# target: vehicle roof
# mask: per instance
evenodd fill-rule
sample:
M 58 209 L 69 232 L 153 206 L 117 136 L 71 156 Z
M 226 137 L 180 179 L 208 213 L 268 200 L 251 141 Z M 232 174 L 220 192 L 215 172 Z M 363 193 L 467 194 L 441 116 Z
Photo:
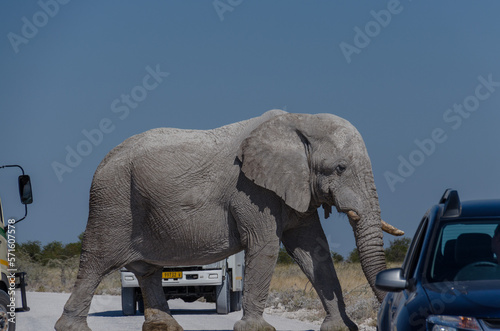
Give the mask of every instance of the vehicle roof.
M 457 217 L 441 217 L 444 219 L 455 220 L 465 218 L 475 218 L 479 217 L 483 218 L 496 217 L 500 217 L 500 199 L 493 199 L 491 200 L 478 200 L 462 201 L 460 215 Z

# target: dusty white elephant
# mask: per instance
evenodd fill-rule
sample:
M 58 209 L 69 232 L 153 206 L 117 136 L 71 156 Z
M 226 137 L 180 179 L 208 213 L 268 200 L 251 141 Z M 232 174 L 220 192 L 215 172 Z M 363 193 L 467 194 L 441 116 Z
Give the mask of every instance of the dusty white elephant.
M 328 215 L 333 205 L 340 212 L 346 213 L 352 226 L 364 273 L 379 300 L 385 295 L 374 288 L 375 275 L 385 268 L 380 210 L 369 157 L 360 134 L 348 121 L 330 114 L 306 115 L 273 110 L 259 117 L 207 131 L 184 130 L 165 128 L 155 129 L 129 138 L 110 152 L 96 170 L 91 186 L 89 218 L 85 233 L 78 277 L 73 291 L 55 328 L 59 331 L 89 330 L 86 319 L 94 291 L 104 276 L 124 266 L 135 273 L 139 280 L 145 303 L 145 319 L 143 330 L 182 330 L 181 326 L 173 319 L 161 287 L 162 266 L 171 266 L 212 263 L 242 250 L 246 252 L 242 319 L 235 324 L 234 330 L 275 330 L 262 316 L 281 241 L 309 279 L 319 295 L 327 314 L 320 330 L 333 330 L 343 323 L 353 330 L 358 328 L 346 314 L 340 284 L 336 274 L 317 212 L 318 207 L 323 206 Z

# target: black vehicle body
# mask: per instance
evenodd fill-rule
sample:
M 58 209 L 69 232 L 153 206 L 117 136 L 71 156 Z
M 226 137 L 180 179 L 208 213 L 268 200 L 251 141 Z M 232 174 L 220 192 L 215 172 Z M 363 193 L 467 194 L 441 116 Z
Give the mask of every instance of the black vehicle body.
M 422 219 L 413 239 L 401 268 L 384 270 L 377 275 L 376 286 L 382 290 L 389 291 L 382 303 L 378 315 L 377 330 L 500 330 L 500 265 L 496 264 L 493 253 L 482 253 L 492 246 L 485 234 L 490 234 L 500 225 L 500 200 L 488 200 L 460 202 L 457 191 L 447 190 L 438 204 L 429 209 Z

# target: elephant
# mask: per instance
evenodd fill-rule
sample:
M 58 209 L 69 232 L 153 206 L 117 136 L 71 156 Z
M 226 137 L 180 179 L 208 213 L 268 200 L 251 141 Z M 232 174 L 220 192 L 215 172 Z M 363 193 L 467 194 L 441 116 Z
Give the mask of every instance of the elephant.
M 331 114 L 298 114 L 277 110 L 271 110 L 258 117 L 210 130 L 185 130 L 170 128 L 156 128 L 131 137 L 110 151 L 97 168 L 91 184 L 89 203 L 89 216 L 83 239 L 79 270 L 73 290 L 55 327 L 59 331 L 90 331 L 86 321 L 93 294 L 103 277 L 124 266 L 138 277 L 145 304 L 143 330 L 183 330 L 171 314 L 161 286 L 161 275 L 163 266 L 194 265 L 213 263 L 245 249 L 245 263 L 242 318 L 234 324 L 234 330 L 276 330 L 262 318 L 269 288 L 281 243 L 298 264 L 316 290 L 327 314 L 320 330 L 335 330 L 343 323 L 351 330 L 357 330 L 357 326 L 346 313 L 341 287 L 331 257 L 318 212 L 322 205 L 328 218 L 334 206 L 339 213 L 345 213 L 353 229 L 363 271 L 378 300 L 382 300 L 385 294 L 374 287 L 376 273 L 386 268 L 383 246 L 383 230 L 396 235 L 402 232 L 382 221 L 378 198 L 370 161 L 363 139 L 355 127 L 346 120 Z

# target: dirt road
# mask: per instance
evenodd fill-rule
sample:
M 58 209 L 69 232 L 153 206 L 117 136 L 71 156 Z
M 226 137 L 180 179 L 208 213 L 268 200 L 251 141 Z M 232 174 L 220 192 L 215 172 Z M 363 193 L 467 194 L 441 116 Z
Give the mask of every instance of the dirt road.
M 185 330 L 232 330 L 235 322 L 241 318 L 242 312 L 236 312 L 225 315 L 218 315 L 215 310 L 215 304 L 198 302 L 190 303 L 184 303 L 181 299 L 168 301 L 173 315 Z M 28 312 L 21 312 L 17 313 L 16 329 L 20 331 L 37 331 L 54 330 L 54 325 L 61 314 L 65 303 L 70 294 L 62 293 L 45 293 L 31 292 L 27 294 L 28 306 L 32 309 Z M 93 331 L 131 331 L 141 330 L 144 319 L 143 315 L 131 316 L 123 316 L 121 310 L 121 296 L 112 296 L 96 295 L 93 300 L 90 310 L 88 324 Z M 265 319 L 278 330 L 319 330 L 319 326 L 298 321 L 265 314 Z

